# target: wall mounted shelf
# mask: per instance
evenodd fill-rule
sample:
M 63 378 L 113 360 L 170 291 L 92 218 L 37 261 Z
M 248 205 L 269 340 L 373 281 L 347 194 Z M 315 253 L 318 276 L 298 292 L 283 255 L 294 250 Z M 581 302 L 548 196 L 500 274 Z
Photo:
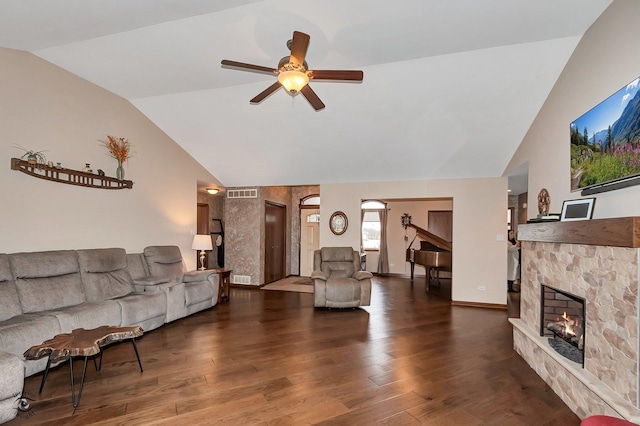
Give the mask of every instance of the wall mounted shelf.
M 57 182 L 78 186 L 115 190 L 116 189 L 131 189 L 133 185 L 133 181 L 129 180 L 119 180 L 115 178 L 63 168 L 58 168 L 40 164 L 35 166 L 28 163 L 27 161 L 16 158 L 11 158 L 11 169 L 42 179 Z

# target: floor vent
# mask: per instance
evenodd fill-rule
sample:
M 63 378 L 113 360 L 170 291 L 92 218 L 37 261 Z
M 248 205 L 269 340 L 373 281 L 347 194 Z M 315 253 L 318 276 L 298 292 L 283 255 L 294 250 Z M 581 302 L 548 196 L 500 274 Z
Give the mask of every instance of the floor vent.
M 238 275 L 232 275 L 231 282 L 235 284 L 251 284 L 251 278 L 250 276 Z
M 233 189 L 231 190 L 227 190 L 227 198 L 232 199 L 253 198 L 257 198 L 257 189 Z

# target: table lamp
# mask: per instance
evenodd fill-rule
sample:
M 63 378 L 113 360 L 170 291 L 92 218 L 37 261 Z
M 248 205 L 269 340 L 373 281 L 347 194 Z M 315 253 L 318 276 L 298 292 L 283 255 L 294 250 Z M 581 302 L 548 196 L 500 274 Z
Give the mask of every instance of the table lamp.
M 199 234 L 194 236 L 192 247 L 193 250 L 200 250 L 200 266 L 199 270 L 203 270 L 205 269 L 204 265 L 205 253 L 206 250 L 211 250 L 213 249 L 211 237 L 210 235 L 201 235 Z

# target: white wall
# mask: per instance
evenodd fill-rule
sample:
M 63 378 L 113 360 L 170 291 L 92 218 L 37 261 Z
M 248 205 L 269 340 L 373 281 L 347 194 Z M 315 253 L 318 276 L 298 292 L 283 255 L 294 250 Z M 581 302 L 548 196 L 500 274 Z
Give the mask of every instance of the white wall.
M 439 198 L 453 198 L 453 247 L 452 300 L 459 301 L 498 304 L 506 304 L 506 274 L 507 248 L 505 242 L 496 241 L 497 234 L 504 235 L 506 226 L 507 192 L 507 177 L 499 178 L 365 183 L 343 184 L 321 184 L 321 216 L 323 220 L 320 227 L 320 246 L 349 246 L 359 250 L 360 240 L 360 204 L 362 199 Z M 349 226 L 346 232 L 340 236 L 332 235 L 327 222 L 332 213 L 338 210 L 343 211 L 348 216 Z M 485 286 L 486 290 L 480 291 L 478 286 Z
M 633 0 L 616 0 L 591 27 L 581 40 L 523 141 L 507 168 L 508 172 L 529 160 L 529 189 L 528 193 L 529 217 L 537 216 L 537 196 L 541 188 L 547 188 L 551 197 L 550 212 L 560 212 L 564 200 L 580 198 L 580 192 L 570 192 L 570 160 L 569 127 L 571 122 L 626 85 L 640 75 L 640 2 Z M 640 216 L 640 185 L 597 195 L 594 218 Z
M 192 233 L 196 229 L 197 179 L 216 184 L 217 180 L 127 101 L 26 52 L 0 48 L 0 127 L 3 133 L 0 148 L 0 252 L 109 247 L 123 247 L 129 252 L 140 252 L 146 245 L 179 245 L 189 268 L 195 268 L 195 257 L 191 249 Z M 132 142 L 134 155 L 125 167 L 125 178 L 134 181 L 133 189 L 109 190 L 79 187 L 38 179 L 10 169 L 10 158 L 22 156 L 22 151 L 11 146 L 18 144 L 30 149 L 44 150 L 48 160 L 62 163 L 64 167 L 81 171 L 85 163 L 90 163 L 95 172 L 99 167 L 109 176 L 115 176 L 116 162 L 97 141 L 107 134 L 128 138 Z

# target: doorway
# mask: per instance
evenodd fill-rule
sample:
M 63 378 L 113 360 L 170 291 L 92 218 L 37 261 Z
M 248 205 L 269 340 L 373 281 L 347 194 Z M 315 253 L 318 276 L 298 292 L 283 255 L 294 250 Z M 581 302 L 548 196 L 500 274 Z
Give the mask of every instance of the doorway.
M 320 216 L 319 209 L 301 209 L 301 219 L 300 252 L 300 276 L 310 277 L 313 271 L 314 251 L 319 249 Z
M 265 273 L 265 284 L 285 278 L 286 260 L 286 208 L 287 207 L 266 201 L 265 206 L 265 265 L 264 269 Z

